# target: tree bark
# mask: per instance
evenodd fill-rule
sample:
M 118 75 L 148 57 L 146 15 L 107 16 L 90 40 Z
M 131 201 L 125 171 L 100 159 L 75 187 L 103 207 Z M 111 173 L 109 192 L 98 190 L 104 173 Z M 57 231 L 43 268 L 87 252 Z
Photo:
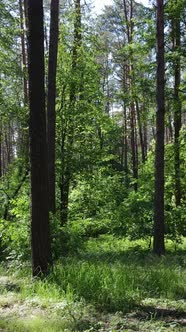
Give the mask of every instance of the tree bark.
M 24 97 L 24 104 L 25 106 L 28 105 L 28 84 L 27 79 L 25 74 L 27 67 L 27 54 L 25 45 L 26 45 L 25 41 L 25 37 L 24 20 L 24 16 L 23 5 L 22 0 L 19 0 L 19 4 L 20 18 L 21 36 L 21 40 L 22 58 L 23 75 L 23 79 Z
M 172 21 L 173 31 L 172 30 L 173 36 L 173 51 L 177 52 L 174 65 L 174 134 L 175 132 L 174 139 L 174 157 L 175 179 L 175 200 L 176 206 L 180 206 L 181 202 L 181 185 L 180 164 L 180 148 L 179 137 L 181 126 L 181 114 L 182 108 L 181 101 L 179 97 L 179 91 L 181 79 L 180 55 L 179 53 L 180 51 L 181 42 L 180 21 L 180 17 L 174 17 Z
M 131 143 L 132 161 L 132 169 L 134 181 L 134 190 L 137 191 L 138 189 L 138 183 L 137 185 L 138 177 L 138 157 L 137 144 L 135 131 L 136 115 L 134 102 L 132 94 L 135 82 L 134 81 L 134 77 L 133 70 L 134 72 L 133 59 L 132 49 L 131 47 L 131 52 L 128 60 L 129 62 L 127 67 L 128 67 L 127 73 L 129 82 L 129 93 L 131 98 L 130 105 L 130 139 Z M 134 27 L 133 16 L 133 4 L 134 6 L 133 0 L 131 0 L 128 2 L 125 0 L 123 0 L 124 12 L 124 17 L 125 17 L 127 32 L 126 30 L 128 45 L 132 44 L 133 40 L 133 31 Z
M 50 240 L 49 227 L 48 193 L 48 179 L 47 156 L 46 131 L 45 100 L 44 75 L 44 41 L 43 18 L 43 0 L 28 0 L 28 61 L 29 83 L 29 95 L 30 117 L 30 151 L 31 173 L 31 186 L 32 206 L 31 210 L 32 214 L 31 223 L 31 236 L 32 258 L 32 270 L 33 276 L 41 276 L 48 273 L 51 262 Z
M 144 163 L 146 159 L 145 150 L 144 140 L 143 135 L 142 126 L 140 112 L 139 104 L 137 100 L 136 101 L 136 109 L 137 117 L 139 132 L 140 141 L 141 149 L 142 163 Z
M 69 115 L 67 128 L 67 132 L 65 134 L 66 138 L 67 139 L 63 140 L 63 134 L 62 137 L 62 162 L 64 162 L 64 165 L 62 165 L 62 174 L 60 187 L 61 189 L 61 224 L 63 225 L 67 222 L 68 218 L 68 209 L 69 193 L 70 183 L 72 176 L 72 155 L 74 139 L 74 120 L 73 116 L 74 114 L 74 110 L 76 106 L 76 95 L 77 91 L 82 91 L 82 85 L 78 86 L 75 78 L 77 74 L 79 56 L 78 51 L 81 46 L 82 37 L 81 34 L 81 4 L 80 0 L 75 0 L 75 8 L 74 29 L 74 37 L 72 53 L 72 64 L 71 66 L 72 80 L 70 84 L 69 101 Z
M 165 114 L 165 71 L 164 48 L 164 0 L 157 0 L 157 64 L 157 102 L 156 125 L 156 139 L 155 162 L 155 190 L 154 213 L 154 229 L 153 248 L 153 252 L 158 255 L 162 255 L 165 254 L 164 233 L 164 136 L 165 128 L 164 130 Z
M 2 132 L 2 122 L 0 118 L 0 178 L 1 178 L 3 174 L 3 170 L 2 155 L 2 141 L 3 137 Z
M 49 210 L 54 214 L 56 209 L 55 188 L 55 134 L 56 130 L 55 126 L 56 120 L 55 104 L 56 98 L 56 78 L 57 62 L 58 44 L 59 26 L 58 28 L 59 10 L 59 0 L 51 0 L 51 13 L 50 30 L 49 53 L 48 76 L 48 84 L 47 117 L 47 127 L 48 149 L 48 165 L 49 187 Z

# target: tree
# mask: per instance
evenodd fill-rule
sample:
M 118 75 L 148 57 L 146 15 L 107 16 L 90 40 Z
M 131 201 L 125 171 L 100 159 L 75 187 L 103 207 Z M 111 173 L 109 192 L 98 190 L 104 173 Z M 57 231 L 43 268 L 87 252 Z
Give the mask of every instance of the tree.
M 48 142 L 47 140 L 48 148 L 48 166 L 49 188 L 49 211 L 55 213 L 56 208 L 55 199 L 55 133 L 56 117 L 55 112 L 56 90 L 56 76 L 57 62 L 58 42 L 58 38 L 59 30 L 58 26 L 59 6 L 59 0 L 51 0 L 51 10 L 50 33 L 49 52 L 48 75 L 48 84 L 47 117 L 47 134 Z
M 162 255 L 165 253 L 164 236 L 164 152 L 165 112 L 165 95 L 164 91 L 165 87 L 165 71 L 164 48 L 164 0 L 157 0 L 157 16 L 156 20 L 157 28 L 157 101 L 156 124 L 156 139 L 155 162 L 155 190 L 154 213 L 154 233 L 153 250 L 155 254 Z
M 69 117 L 67 121 L 67 124 L 62 134 L 61 152 L 62 158 L 62 167 L 60 185 L 61 204 L 60 208 L 61 216 L 61 221 L 62 225 L 66 224 L 68 217 L 68 211 L 69 193 L 70 183 L 72 176 L 72 161 L 74 140 L 75 118 L 75 114 L 77 98 L 77 95 L 80 95 L 82 88 L 80 81 L 80 79 L 77 83 L 77 78 L 81 71 L 79 63 L 80 61 L 80 53 L 82 40 L 81 27 L 81 4 L 80 0 L 74 0 L 74 4 L 75 8 L 74 17 L 73 42 L 72 50 L 71 69 L 70 75 L 71 79 L 69 89 L 69 105 L 68 107 Z
M 182 104 L 179 91 L 181 82 L 181 58 L 180 54 L 181 48 L 181 23 L 180 25 L 181 9 L 179 1 L 176 6 L 172 6 L 172 16 L 171 22 L 172 28 L 172 45 L 174 56 L 173 55 L 174 87 L 174 157 L 175 179 L 175 200 L 176 206 L 180 206 L 181 202 L 181 185 L 180 164 L 180 145 L 179 138 L 181 127 L 181 122 Z
M 49 223 L 48 198 L 48 180 L 47 155 L 46 132 L 45 105 L 44 71 L 44 41 L 43 18 L 43 0 L 28 0 L 28 61 L 29 83 L 29 96 L 30 118 L 30 151 L 31 173 L 31 198 L 32 202 L 31 233 L 32 261 L 32 270 L 33 276 L 36 276 L 48 273 L 51 262 Z
M 20 19 L 21 37 L 21 46 L 22 60 L 23 76 L 23 80 L 24 98 L 24 104 L 27 105 L 28 103 L 28 84 L 27 79 L 25 74 L 27 67 L 27 54 L 25 38 L 24 18 L 24 12 L 25 8 L 23 7 L 24 5 L 22 1 L 23 0 L 19 0 L 19 5 Z

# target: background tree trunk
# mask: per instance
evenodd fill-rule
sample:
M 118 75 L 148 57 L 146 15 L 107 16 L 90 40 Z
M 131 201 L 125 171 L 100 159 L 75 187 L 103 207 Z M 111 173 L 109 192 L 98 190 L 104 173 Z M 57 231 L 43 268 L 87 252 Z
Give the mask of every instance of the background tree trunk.
M 79 56 L 78 52 L 81 45 L 82 38 L 81 33 L 81 4 L 80 0 L 75 0 L 74 4 L 75 4 L 74 30 L 74 36 L 72 54 L 72 59 L 71 72 L 72 80 L 70 84 L 69 99 L 69 116 L 67 128 L 67 132 L 65 134 L 65 139 L 63 139 L 63 134 L 62 137 L 61 151 L 62 157 L 62 163 L 64 163 L 62 166 L 62 172 L 60 188 L 61 202 L 61 224 L 63 225 L 67 222 L 68 218 L 68 209 L 69 193 L 70 183 L 72 175 L 72 155 L 74 139 L 74 112 L 76 105 L 76 93 L 82 90 L 82 86 L 78 86 L 75 78 L 77 73 Z
M 164 91 L 165 87 L 165 74 L 164 51 L 164 0 L 157 0 L 157 102 L 156 125 L 156 139 L 155 162 L 155 185 L 154 220 L 154 233 L 153 250 L 155 254 L 162 255 L 165 253 L 164 236 L 164 136 L 165 128 L 164 130 L 165 112 L 165 95 Z
M 175 132 L 174 141 L 174 157 L 175 179 L 175 201 L 177 207 L 181 204 L 181 188 L 180 161 L 180 148 L 179 137 L 181 126 L 181 112 L 182 108 L 181 101 L 179 97 L 179 93 L 181 78 L 180 55 L 181 38 L 180 27 L 180 18 L 176 16 L 177 17 L 174 17 L 172 21 L 173 45 L 173 49 L 177 54 L 175 55 L 174 72 L 174 134 Z
M 47 121 L 48 155 L 48 165 L 49 187 L 49 210 L 54 214 L 56 209 L 55 196 L 55 131 L 56 115 L 55 111 L 56 91 L 56 77 L 57 63 L 58 43 L 59 27 L 58 29 L 59 9 L 59 0 L 51 0 L 51 13 L 50 30 L 49 53 L 48 76 L 48 89 L 47 112 Z

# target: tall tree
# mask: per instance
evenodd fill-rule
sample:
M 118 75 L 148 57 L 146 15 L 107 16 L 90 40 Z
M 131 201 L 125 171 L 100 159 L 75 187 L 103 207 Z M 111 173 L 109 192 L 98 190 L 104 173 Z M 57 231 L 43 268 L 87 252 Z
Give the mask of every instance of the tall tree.
M 46 131 L 45 102 L 44 73 L 44 40 L 43 17 L 43 0 L 28 0 L 28 61 L 29 83 L 29 95 L 30 117 L 30 151 L 31 173 L 31 190 L 32 202 L 31 235 L 32 257 L 32 269 L 33 277 L 47 273 L 51 262 L 49 226 L 48 193 L 48 179 L 47 156 Z
M 156 124 L 156 139 L 155 162 L 155 190 L 154 213 L 154 231 L 153 250 L 155 254 L 162 255 L 165 253 L 164 235 L 164 136 L 165 128 L 164 130 L 165 116 L 165 71 L 164 48 L 164 0 L 157 0 L 156 27 L 157 25 L 157 101 Z
M 79 62 L 80 58 L 79 54 L 82 41 L 81 24 L 81 0 L 74 0 L 74 4 L 75 8 L 74 17 L 73 43 L 72 50 L 71 75 L 71 80 L 69 90 L 69 114 L 68 123 L 62 135 L 61 153 L 62 157 L 62 171 L 60 184 L 61 204 L 60 210 L 61 212 L 61 221 L 63 226 L 67 222 L 68 216 L 68 209 L 69 193 L 70 183 L 72 176 L 72 154 L 74 142 L 74 128 L 75 130 L 74 118 L 76 106 L 76 102 L 78 101 L 77 95 L 79 94 L 81 99 L 82 95 L 82 85 L 79 81 L 77 84 L 77 75 L 79 67 Z
M 49 187 L 49 211 L 55 213 L 56 206 L 55 201 L 55 130 L 56 116 L 55 111 L 56 89 L 56 76 L 57 62 L 58 42 L 58 38 L 59 30 L 58 26 L 59 8 L 59 0 L 51 0 L 51 7 L 50 30 L 49 54 L 48 73 L 48 89 L 47 112 L 47 121 L 48 155 L 48 165 Z
M 132 162 L 133 177 L 135 181 L 134 184 L 134 190 L 137 191 L 138 185 L 137 186 L 138 172 L 138 159 L 137 138 L 137 134 L 135 130 L 136 121 L 136 117 L 135 106 L 133 98 L 134 80 L 134 65 L 132 47 L 131 49 L 129 58 L 128 71 L 127 69 L 128 75 L 129 85 L 131 98 L 130 105 L 130 120 L 131 140 Z M 127 30 L 127 35 L 128 45 L 132 45 L 133 41 L 134 22 L 133 19 L 134 4 L 133 0 L 128 1 L 124 0 L 123 0 L 124 10 L 124 16 L 126 24 Z
M 25 36 L 24 19 L 24 9 L 22 0 L 19 0 L 19 6 L 20 18 L 21 36 L 21 43 L 22 59 L 23 75 L 23 79 L 24 97 L 24 104 L 27 105 L 28 103 L 28 84 L 27 79 L 25 73 L 25 71 L 27 67 L 27 61 L 26 56 L 27 58 L 27 53 L 25 40 Z
M 180 17 L 179 8 L 177 11 L 177 15 L 175 15 L 172 19 L 172 24 L 173 46 L 173 51 L 175 51 L 174 75 L 174 134 L 175 132 L 174 139 L 174 151 L 175 149 L 174 156 L 175 178 L 175 201 L 177 207 L 181 204 L 181 187 L 180 164 L 180 150 L 179 137 L 181 126 L 181 116 L 182 106 L 179 93 L 180 86 L 181 80 L 181 73 L 180 54 L 181 40 L 180 21 Z

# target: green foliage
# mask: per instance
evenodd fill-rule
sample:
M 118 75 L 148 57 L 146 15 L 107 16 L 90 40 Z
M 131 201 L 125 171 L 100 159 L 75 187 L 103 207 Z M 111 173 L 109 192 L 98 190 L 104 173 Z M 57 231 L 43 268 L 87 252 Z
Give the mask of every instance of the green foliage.
M 70 196 L 69 209 L 69 216 L 70 220 L 80 224 L 84 229 L 86 236 L 97 236 L 100 234 L 107 233 L 111 232 L 116 219 L 117 210 L 120 204 L 123 200 L 126 195 L 126 190 L 124 187 L 124 182 L 123 175 L 113 171 L 112 169 L 107 166 L 94 171 L 91 176 L 84 177 L 84 179 L 80 178 L 82 177 L 76 179 L 77 181 L 76 185 L 71 192 Z
M 30 258 L 30 199 L 28 177 L 27 172 L 21 168 L 19 163 L 14 162 L 9 168 L 9 170 L 5 176 L 1 180 L 1 189 L 3 194 L 1 197 L 1 209 L 0 230 L 0 235 L 1 257 L 6 260 L 20 259 L 23 260 Z M 25 172 L 22 175 L 22 171 Z
M 84 240 L 85 230 L 83 226 L 79 223 L 73 222 L 69 222 L 63 226 L 61 226 L 60 218 L 56 216 L 51 216 L 50 220 L 51 228 L 52 249 L 53 257 L 54 260 L 59 259 L 59 257 L 70 255 L 74 255 L 78 253 L 84 246 Z

